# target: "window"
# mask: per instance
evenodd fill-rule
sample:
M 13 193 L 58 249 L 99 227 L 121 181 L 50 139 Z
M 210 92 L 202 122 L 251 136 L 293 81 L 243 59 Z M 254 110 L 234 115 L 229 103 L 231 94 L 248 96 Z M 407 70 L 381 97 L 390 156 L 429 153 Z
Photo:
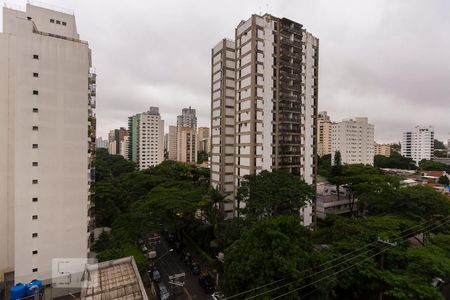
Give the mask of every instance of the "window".
M 34 238 L 38 237 L 38 233 L 32 233 L 32 237 Z
M 38 180 L 37 179 L 33 179 L 32 182 L 32 184 L 38 184 Z
M 32 147 L 34 149 L 38 149 L 38 144 L 33 144 Z
M 67 23 L 63 21 L 62 24 L 64 26 L 68 25 L 67 24 Z
M 54 19 L 50 19 L 50 23 L 55 23 L 55 20 Z
M 37 250 L 33 250 L 32 253 L 33 255 L 37 255 L 38 253 L 38 251 Z
M 38 162 L 32 162 L 32 166 L 38 166 Z
M 39 55 L 34 54 L 33 56 L 33 60 L 34 59 L 38 60 L 39 59 Z
M 33 268 L 32 271 L 33 273 L 38 272 L 38 268 Z
M 38 126 L 34 126 L 32 127 L 33 131 L 38 131 Z
M 61 24 L 61 21 L 57 20 L 56 19 L 56 24 Z
M 39 74 L 35 72 L 33 72 L 33 77 L 39 77 Z
M 32 218 L 32 220 L 37 220 L 38 219 L 38 215 L 33 215 Z
M 38 113 L 39 109 L 37 108 L 33 108 L 33 113 Z
M 38 202 L 38 198 L 37 197 L 33 197 L 32 200 L 32 202 Z
M 39 91 L 37 90 L 33 90 L 33 95 L 39 95 Z

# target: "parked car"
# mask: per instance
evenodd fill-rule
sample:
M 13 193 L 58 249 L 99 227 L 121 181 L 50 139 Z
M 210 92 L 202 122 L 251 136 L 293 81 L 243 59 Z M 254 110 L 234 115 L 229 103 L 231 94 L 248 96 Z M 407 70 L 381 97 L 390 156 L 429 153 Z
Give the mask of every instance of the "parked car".
M 183 261 L 187 264 L 190 265 L 192 262 L 192 257 L 190 253 L 188 252 L 186 252 L 183 257 Z
M 147 255 L 148 259 L 153 259 L 157 257 L 157 253 L 156 250 L 152 250 L 148 252 Z
M 163 283 L 159 283 L 158 288 L 158 295 L 160 299 L 161 300 L 168 300 L 170 298 L 170 294 L 167 289 L 165 285 Z
M 200 273 L 200 267 L 196 262 L 192 262 L 190 265 L 190 268 L 193 275 L 199 275 Z
M 156 283 L 158 283 L 159 282 L 161 278 L 161 274 L 160 274 L 159 270 L 158 270 L 155 268 L 153 268 L 153 270 L 148 271 L 151 272 L 151 279 Z
M 215 289 L 215 287 L 213 279 L 208 275 L 204 275 L 200 277 L 199 278 L 199 283 L 205 292 L 206 293 L 213 293 Z

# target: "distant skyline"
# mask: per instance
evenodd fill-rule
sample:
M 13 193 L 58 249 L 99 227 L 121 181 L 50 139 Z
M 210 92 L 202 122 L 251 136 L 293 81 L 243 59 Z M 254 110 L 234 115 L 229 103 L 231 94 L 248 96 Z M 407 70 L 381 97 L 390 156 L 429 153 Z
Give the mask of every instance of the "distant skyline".
M 166 127 L 176 124 L 176 116 L 181 114 L 181 109 L 190 106 L 197 110 L 198 126 L 210 126 L 210 61 L 211 49 L 222 37 L 235 38 L 233 30 L 242 19 L 247 19 L 253 14 L 268 12 L 276 16 L 288 18 L 300 23 L 320 40 L 319 111 L 327 111 L 333 121 L 362 116 L 368 117 L 370 123 L 375 124 L 375 140 L 380 143 L 400 141 L 402 132 L 410 130 L 417 125 L 434 125 L 437 139 L 447 141 L 450 131 L 450 55 L 450 40 L 448 36 L 450 1 L 436 0 L 425 2 L 418 0 L 407 0 L 289 1 L 278 0 L 226 1 L 196 0 L 164 1 L 48 0 L 46 3 L 72 10 L 75 15 L 81 39 L 88 41 L 93 51 L 93 64 L 98 72 L 97 91 L 97 135 L 106 138 L 110 129 L 126 127 L 128 116 L 145 111 L 151 106 L 158 106 Z M 27 4 L 25 0 L 6 1 L 13 7 Z M 30 1 L 38 6 L 42 2 Z

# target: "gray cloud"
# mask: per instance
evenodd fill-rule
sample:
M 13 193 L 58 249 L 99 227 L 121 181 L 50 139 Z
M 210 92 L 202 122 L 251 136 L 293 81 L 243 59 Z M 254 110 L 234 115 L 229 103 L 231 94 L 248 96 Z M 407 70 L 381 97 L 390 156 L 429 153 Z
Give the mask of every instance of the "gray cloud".
M 167 125 L 174 124 L 183 107 L 192 106 L 198 110 L 199 125 L 209 126 L 210 104 L 210 49 L 223 37 L 233 37 L 235 27 L 241 19 L 247 19 L 253 13 L 266 12 L 268 3 L 268 11 L 277 16 L 284 16 L 301 23 L 320 40 L 320 109 L 328 111 L 334 120 L 358 116 L 368 116 L 370 121 L 375 124 L 376 139 L 381 142 L 399 141 L 402 132 L 418 124 L 431 124 L 435 126 L 438 138 L 447 139 L 450 131 L 450 38 L 448 34 L 450 27 L 450 2 L 446 0 L 421 1 L 417 0 L 340 0 L 291 1 L 261 0 L 244 1 L 190 0 L 166 1 L 47 0 L 47 2 L 75 10 L 80 36 L 90 42 L 98 75 L 98 93 L 97 102 L 98 134 L 105 137 L 109 129 L 126 126 L 128 116 L 145 110 L 150 106 L 158 106 Z M 24 4 L 26 0 L 16 0 L 12 3 Z

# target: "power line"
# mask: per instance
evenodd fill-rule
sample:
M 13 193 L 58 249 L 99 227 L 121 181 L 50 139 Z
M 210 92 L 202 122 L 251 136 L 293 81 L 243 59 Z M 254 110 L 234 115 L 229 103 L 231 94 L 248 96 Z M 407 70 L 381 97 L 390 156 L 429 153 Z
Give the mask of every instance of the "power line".
M 370 243 L 364 246 L 360 247 L 345 254 L 335 258 L 327 261 L 313 268 L 316 269 L 322 267 L 334 262 L 352 254 L 367 248 L 373 245 L 378 243 L 378 240 Z M 224 300 L 232 299 L 239 296 L 255 291 L 274 284 L 287 280 L 287 278 L 283 278 L 254 288 L 252 289 L 241 292 L 228 297 L 224 298 Z M 403 235 L 407 232 L 411 232 L 414 228 L 423 226 L 427 227 L 430 225 L 424 225 L 431 222 L 435 223 L 436 220 L 431 219 L 424 222 L 410 227 L 410 228 L 403 230 L 398 233 L 399 235 Z M 313 271 L 313 269 L 309 269 L 302 272 L 304 274 Z M 297 282 L 298 280 L 287 284 L 281 287 L 283 287 L 293 283 Z M 369 251 L 365 251 L 356 256 L 357 257 Z M 336 268 L 336 265 L 332 266 Z M 326 271 L 323 270 L 319 272 Z M 329 268 L 325 270 L 329 270 Z
M 266 294 L 280 289 L 288 286 L 292 284 L 296 284 L 298 282 L 305 279 L 310 278 L 326 271 L 334 268 L 342 264 L 347 263 L 360 256 L 366 253 L 370 252 L 370 250 L 367 250 L 361 253 L 337 264 L 310 275 L 294 281 L 288 283 L 270 290 L 266 291 L 250 297 L 246 298 L 248 300 L 253 299 Z M 431 226 L 433 226 L 436 224 L 430 224 L 426 226 L 424 226 L 426 227 L 417 231 L 415 231 L 414 235 L 420 232 L 421 231 L 427 231 L 430 229 L 425 229 Z M 397 238 L 393 240 L 393 242 L 397 241 L 406 237 L 402 235 Z M 450 219 L 450 216 L 448 216 L 443 219 Z M 439 221 L 435 221 L 432 223 L 436 223 Z M 404 230 L 406 231 L 410 231 L 409 228 L 408 230 Z M 444 225 L 442 224 L 437 227 Z M 416 227 L 415 225 L 411 228 Z M 307 271 L 304 271 L 303 274 Z M 450 222 L 450 220 L 446 222 Z M 343 257 L 347 255 L 347 254 L 343 256 Z M 428 223 L 428 220 L 427 222 L 424 223 Z M 408 233 L 411 234 L 413 233 Z
M 387 244 L 387 246 L 378 252 L 373 255 L 363 259 L 359 262 L 353 264 L 341 270 L 337 271 L 332 274 L 328 275 L 310 283 L 285 293 L 274 298 L 271 300 L 275 300 L 283 297 L 292 293 L 300 290 L 317 283 L 332 276 L 334 276 L 354 267 L 354 266 L 358 265 L 362 262 L 369 259 L 374 257 L 382 253 L 390 248 L 394 247 L 393 243 L 392 245 Z M 448 223 L 450 223 L 450 219 L 445 222 L 435 226 L 434 228 L 424 231 L 424 233 L 435 229 Z
M 341 259 L 347 256 L 367 248 L 373 245 L 378 243 L 378 239 L 377 241 L 372 242 L 343 255 L 327 261 L 315 267 L 316 269 L 324 266 Z M 249 293 L 274 284 L 287 280 L 287 278 L 283 278 L 270 283 L 259 286 L 252 289 L 241 292 L 228 297 L 224 298 L 224 300 L 232 299 L 239 296 Z M 407 232 L 412 230 L 414 228 L 423 226 L 428 223 L 431 222 L 436 222 L 435 220 L 431 219 L 419 224 L 410 227 L 398 233 L 402 235 Z M 311 269 L 307 270 L 303 270 L 302 274 L 306 273 L 308 271 L 314 271 Z M 362 254 L 367 252 L 367 251 L 358 255 L 358 256 Z M 428 227 L 429 225 L 425 226 Z M 292 283 L 287 284 L 288 285 Z

